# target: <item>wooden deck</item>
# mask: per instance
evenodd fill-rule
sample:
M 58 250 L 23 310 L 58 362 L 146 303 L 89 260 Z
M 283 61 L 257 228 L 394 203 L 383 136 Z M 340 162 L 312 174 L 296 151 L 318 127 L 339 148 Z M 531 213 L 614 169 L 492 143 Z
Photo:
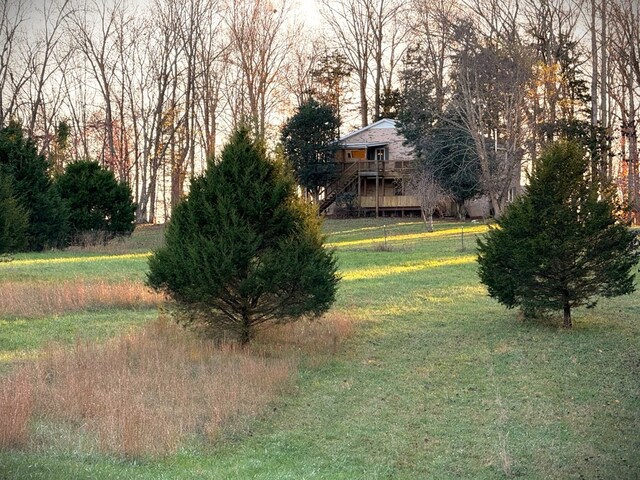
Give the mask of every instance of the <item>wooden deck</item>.
M 413 196 L 379 196 L 378 208 L 395 208 L 399 209 L 404 208 L 419 208 L 419 202 L 417 197 Z M 376 208 L 375 196 L 361 196 L 359 199 L 359 204 L 361 208 Z
M 355 162 L 338 162 L 338 167 L 340 172 L 350 172 L 357 171 L 360 176 L 365 177 L 372 177 L 377 175 L 380 177 L 401 177 L 408 176 L 415 167 L 415 162 L 407 161 L 385 161 L 379 162 L 368 160 L 362 160 Z

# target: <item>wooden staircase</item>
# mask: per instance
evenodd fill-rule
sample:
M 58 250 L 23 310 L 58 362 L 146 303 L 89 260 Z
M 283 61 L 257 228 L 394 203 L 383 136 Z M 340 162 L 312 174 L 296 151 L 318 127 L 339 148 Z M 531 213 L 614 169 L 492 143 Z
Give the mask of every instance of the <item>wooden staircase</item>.
M 343 172 L 340 177 L 329 186 L 325 191 L 325 197 L 318 205 L 319 213 L 321 214 L 334 203 L 338 196 L 352 187 L 357 184 L 359 169 L 358 163 L 353 163 Z

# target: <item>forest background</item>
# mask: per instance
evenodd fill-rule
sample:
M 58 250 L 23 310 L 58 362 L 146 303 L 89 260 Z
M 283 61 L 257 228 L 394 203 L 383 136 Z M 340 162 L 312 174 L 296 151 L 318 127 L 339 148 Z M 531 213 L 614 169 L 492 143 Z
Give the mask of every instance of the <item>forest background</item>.
M 118 179 L 132 185 L 137 223 L 162 221 L 188 189 L 190 177 L 201 172 L 206 162 L 240 123 L 250 123 L 255 135 L 275 149 L 281 125 L 310 95 L 332 106 L 342 120 L 341 134 L 385 117 L 424 121 L 428 124 L 447 121 L 474 134 L 477 148 L 491 138 L 505 150 L 510 169 L 525 168 L 545 144 L 566 133 L 583 137 L 592 150 L 601 179 L 615 182 L 630 210 L 639 210 L 637 121 L 640 102 L 640 7 L 635 0 L 410 0 L 321 0 L 298 2 L 284 0 L 6 0 L 0 10 L 0 125 L 16 119 L 60 173 L 73 160 L 92 159 L 113 170 Z

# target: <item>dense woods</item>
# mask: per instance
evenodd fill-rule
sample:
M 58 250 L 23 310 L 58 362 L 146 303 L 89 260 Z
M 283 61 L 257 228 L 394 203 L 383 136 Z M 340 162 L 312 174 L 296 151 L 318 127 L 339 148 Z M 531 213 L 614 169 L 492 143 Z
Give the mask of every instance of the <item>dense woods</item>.
M 51 172 L 59 172 L 73 160 L 93 160 L 113 171 L 117 179 L 129 183 L 137 206 L 136 222 L 161 221 L 185 194 L 193 175 L 201 172 L 234 127 L 248 122 L 254 135 L 273 148 L 280 137 L 280 126 L 311 96 L 333 107 L 344 132 L 384 117 L 399 116 L 418 139 L 442 142 L 442 133 L 474 150 L 467 158 L 452 149 L 451 162 L 466 158 L 471 171 L 459 176 L 463 183 L 477 177 L 477 186 L 490 196 L 493 210 L 499 214 L 512 194 L 507 179 L 525 163 L 530 163 L 549 142 L 567 134 L 582 141 L 590 153 L 592 171 L 602 184 L 616 183 L 629 211 L 639 212 L 637 123 L 640 99 L 640 6 L 635 0 L 434 0 L 323 0 L 315 2 L 319 14 L 309 19 L 292 0 L 52 0 L 5 0 L 0 7 L 0 126 L 16 120 L 52 165 Z M 449 172 L 453 166 L 439 158 L 441 168 Z M 460 192 L 476 186 L 456 188 Z

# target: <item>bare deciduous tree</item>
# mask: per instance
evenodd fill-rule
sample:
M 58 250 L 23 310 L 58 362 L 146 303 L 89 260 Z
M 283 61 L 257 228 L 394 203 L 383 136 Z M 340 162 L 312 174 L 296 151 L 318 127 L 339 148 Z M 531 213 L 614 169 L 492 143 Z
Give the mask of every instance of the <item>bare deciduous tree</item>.
M 20 48 L 24 42 L 23 31 L 27 10 L 27 2 L 23 0 L 5 0 L 0 5 L 0 126 L 16 114 L 19 103 L 19 97 L 24 84 L 29 80 L 28 71 L 30 60 L 29 56 L 21 58 L 22 54 Z
M 44 90 L 49 80 L 57 70 L 58 63 L 52 61 L 63 32 L 65 18 L 69 15 L 71 7 L 69 0 L 63 0 L 59 5 L 55 2 L 43 2 L 43 30 L 41 36 L 35 41 L 34 52 L 31 63 L 31 70 L 29 74 L 31 92 L 29 96 L 30 114 L 26 129 L 27 134 L 31 137 L 35 137 L 36 131 L 36 124 L 44 102 Z
M 421 63 L 426 71 L 427 76 L 432 79 L 434 91 L 436 111 L 440 114 L 444 113 L 445 93 L 448 77 L 448 70 L 451 65 L 452 50 L 455 39 L 455 31 L 454 27 L 459 21 L 460 12 L 459 7 L 455 2 L 440 0 L 433 2 L 425 2 L 421 0 L 413 0 L 412 9 L 415 14 L 412 18 L 411 27 L 411 37 L 412 45 L 418 45 L 422 54 L 426 57 Z
M 406 26 L 404 16 L 407 11 L 405 2 L 397 0 L 369 0 L 367 4 L 368 10 L 368 18 L 372 25 L 371 30 L 373 37 L 373 46 L 372 50 L 373 62 L 373 68 L 369 68 L 374 84 L 374 95 L 373 122 L 381 119 L 382 96 L 385 91 L 389 92 L 392 88 L 395 71 L 406 47 L 405 42 L 409 30 Z
M 250 121 L 258 138 L 265 138 L 267 127 L 267 119 L 277 105 L 276 95 L 281 80 L 280 75 L 289 53 L 295 43 L 296 27 L 292 27 L 289 21 L 291 6 L 290 0 L 281 0 L 277 2 L 266 0 L 228 0 L 226 20 L 230 36 L 232 53 L 231 60 L 235 63 L 242 78 L 243 92 L 246 96 L 246 120 Z
M 562 0 L 528 0 L 525 4 L 524 25 L 533 45 L 536 57 L 534 65 L 533 76 L 528 95 L 530 104 L 527 110 L 529 133 L 529 155 L 531 159 L 536 159 L 540 150 L 545 144 L 554 140 L 561 134 L 561 127 L 580 120 L 588 105 L 586 92 L 587 78 L 581 70 L 586 59 L 579 47 L 578 23 L 580 18 L 580 10 L 576 4 Z
M 395 70 L 402 56 L 408 30 L 403 14 L 406 9 L 405 3 L 398 0 L 322 0 L 322 14 L 331 31 L 333 46 L 342 53 L 357 76 L 360 118 L 361 126 L 369 124 L 370 94 L 373 100 L 372 120 L 379 120 L 381 112 L 383 93 L 391 90 Z M 370 82 L 373 86 L 372 96 L 369 88 Z
M 320 102 L 331 106 L 334 110 L 338 118 L 340 125 L 342 122 L 342 108 L 345 103 L 344 98 L 347 93 L 347 83 L 352 71 L 345 55 L 338 50 L 329 51 L 325 48 L 323 52 L 319 57 L 311 72 L 314 95 Z M 340 136 L 340 127 L 336 135 Z
M 363 127 L 368 124 L 368 116 L 369 110 L 368 93 L 369 71 L 373 53 L 373 44 L 374 40 L 370 18 L 368 0 L 322 0 L 322 15 L 330 28 L 336 48 L 344 54 L 350 66 L 357 76 L 359 101 L 360 121 Z
M 610 15 L 614 20 L 618 28 L 612 29 L 611 42 L 612 69 L 616 70 L 619 86 L 618 90 L 611 84 L 608 92 L 617 105 L 620 112 L 621 130 L 620 134 L 622 161 L 621 169 L 626 176 L 622 187 L 626 192 L 626 200 L 631 213 L 636 222 L 640 220 L 640 180 L 637 130 L 640 108 L 640 6 L 632 0 L 617 0 L 612 2 Z
M 445 204 L 449 199 L 447 192 L 438 182 L 434 174 L 426 168 L 421 168 L 410 180 L 407 187 L 408 193 L 417 197 L 420 204 L 422 216 L 428 231 L 433 233 L 433 215 L 438 208 L 444 211 Z
M 85 8 L 74 10 L 69 17 L 71 28 L 71 32 L 75 41 L 74 46 L 87 62 L 88 72 L 91 76 L 90 81 L 96 85 L 100 93 L 99 105 L 104 111 L 101 132 L 105 141 L 100 152 L 100 162 L 116 171 L 114 167 L 117 163 L 115 141 L 115 95 L 114 91 L 116 70 L 118 66 L 117 38 L 118 32 L 118 22 L 123 20 L 123 2 L 118 0 L 112 4 L 94 1 Z
M 490 202 L 494 216 L 500 216 L 508 200 L 515 181 L 519 179 L 523 161 L 523 147 L 527 135 L 525 115 L 527 87 L 531 77 L 532 65 L 532 54 L 520 39 L 517 8 L 510 5 L 510 0 L 491 0 L 489 10 L 483 10 L 479 1 L 473 5 L 477 15 L 476 34 L 472 34 L 475 25 L 467 23 L 459 35 L 459 51 L 456 56 L 455 74 L 456 82 L 452 106 L 457 112 L 463 126 L 474 141 L 480 165 L 482 187 Z

